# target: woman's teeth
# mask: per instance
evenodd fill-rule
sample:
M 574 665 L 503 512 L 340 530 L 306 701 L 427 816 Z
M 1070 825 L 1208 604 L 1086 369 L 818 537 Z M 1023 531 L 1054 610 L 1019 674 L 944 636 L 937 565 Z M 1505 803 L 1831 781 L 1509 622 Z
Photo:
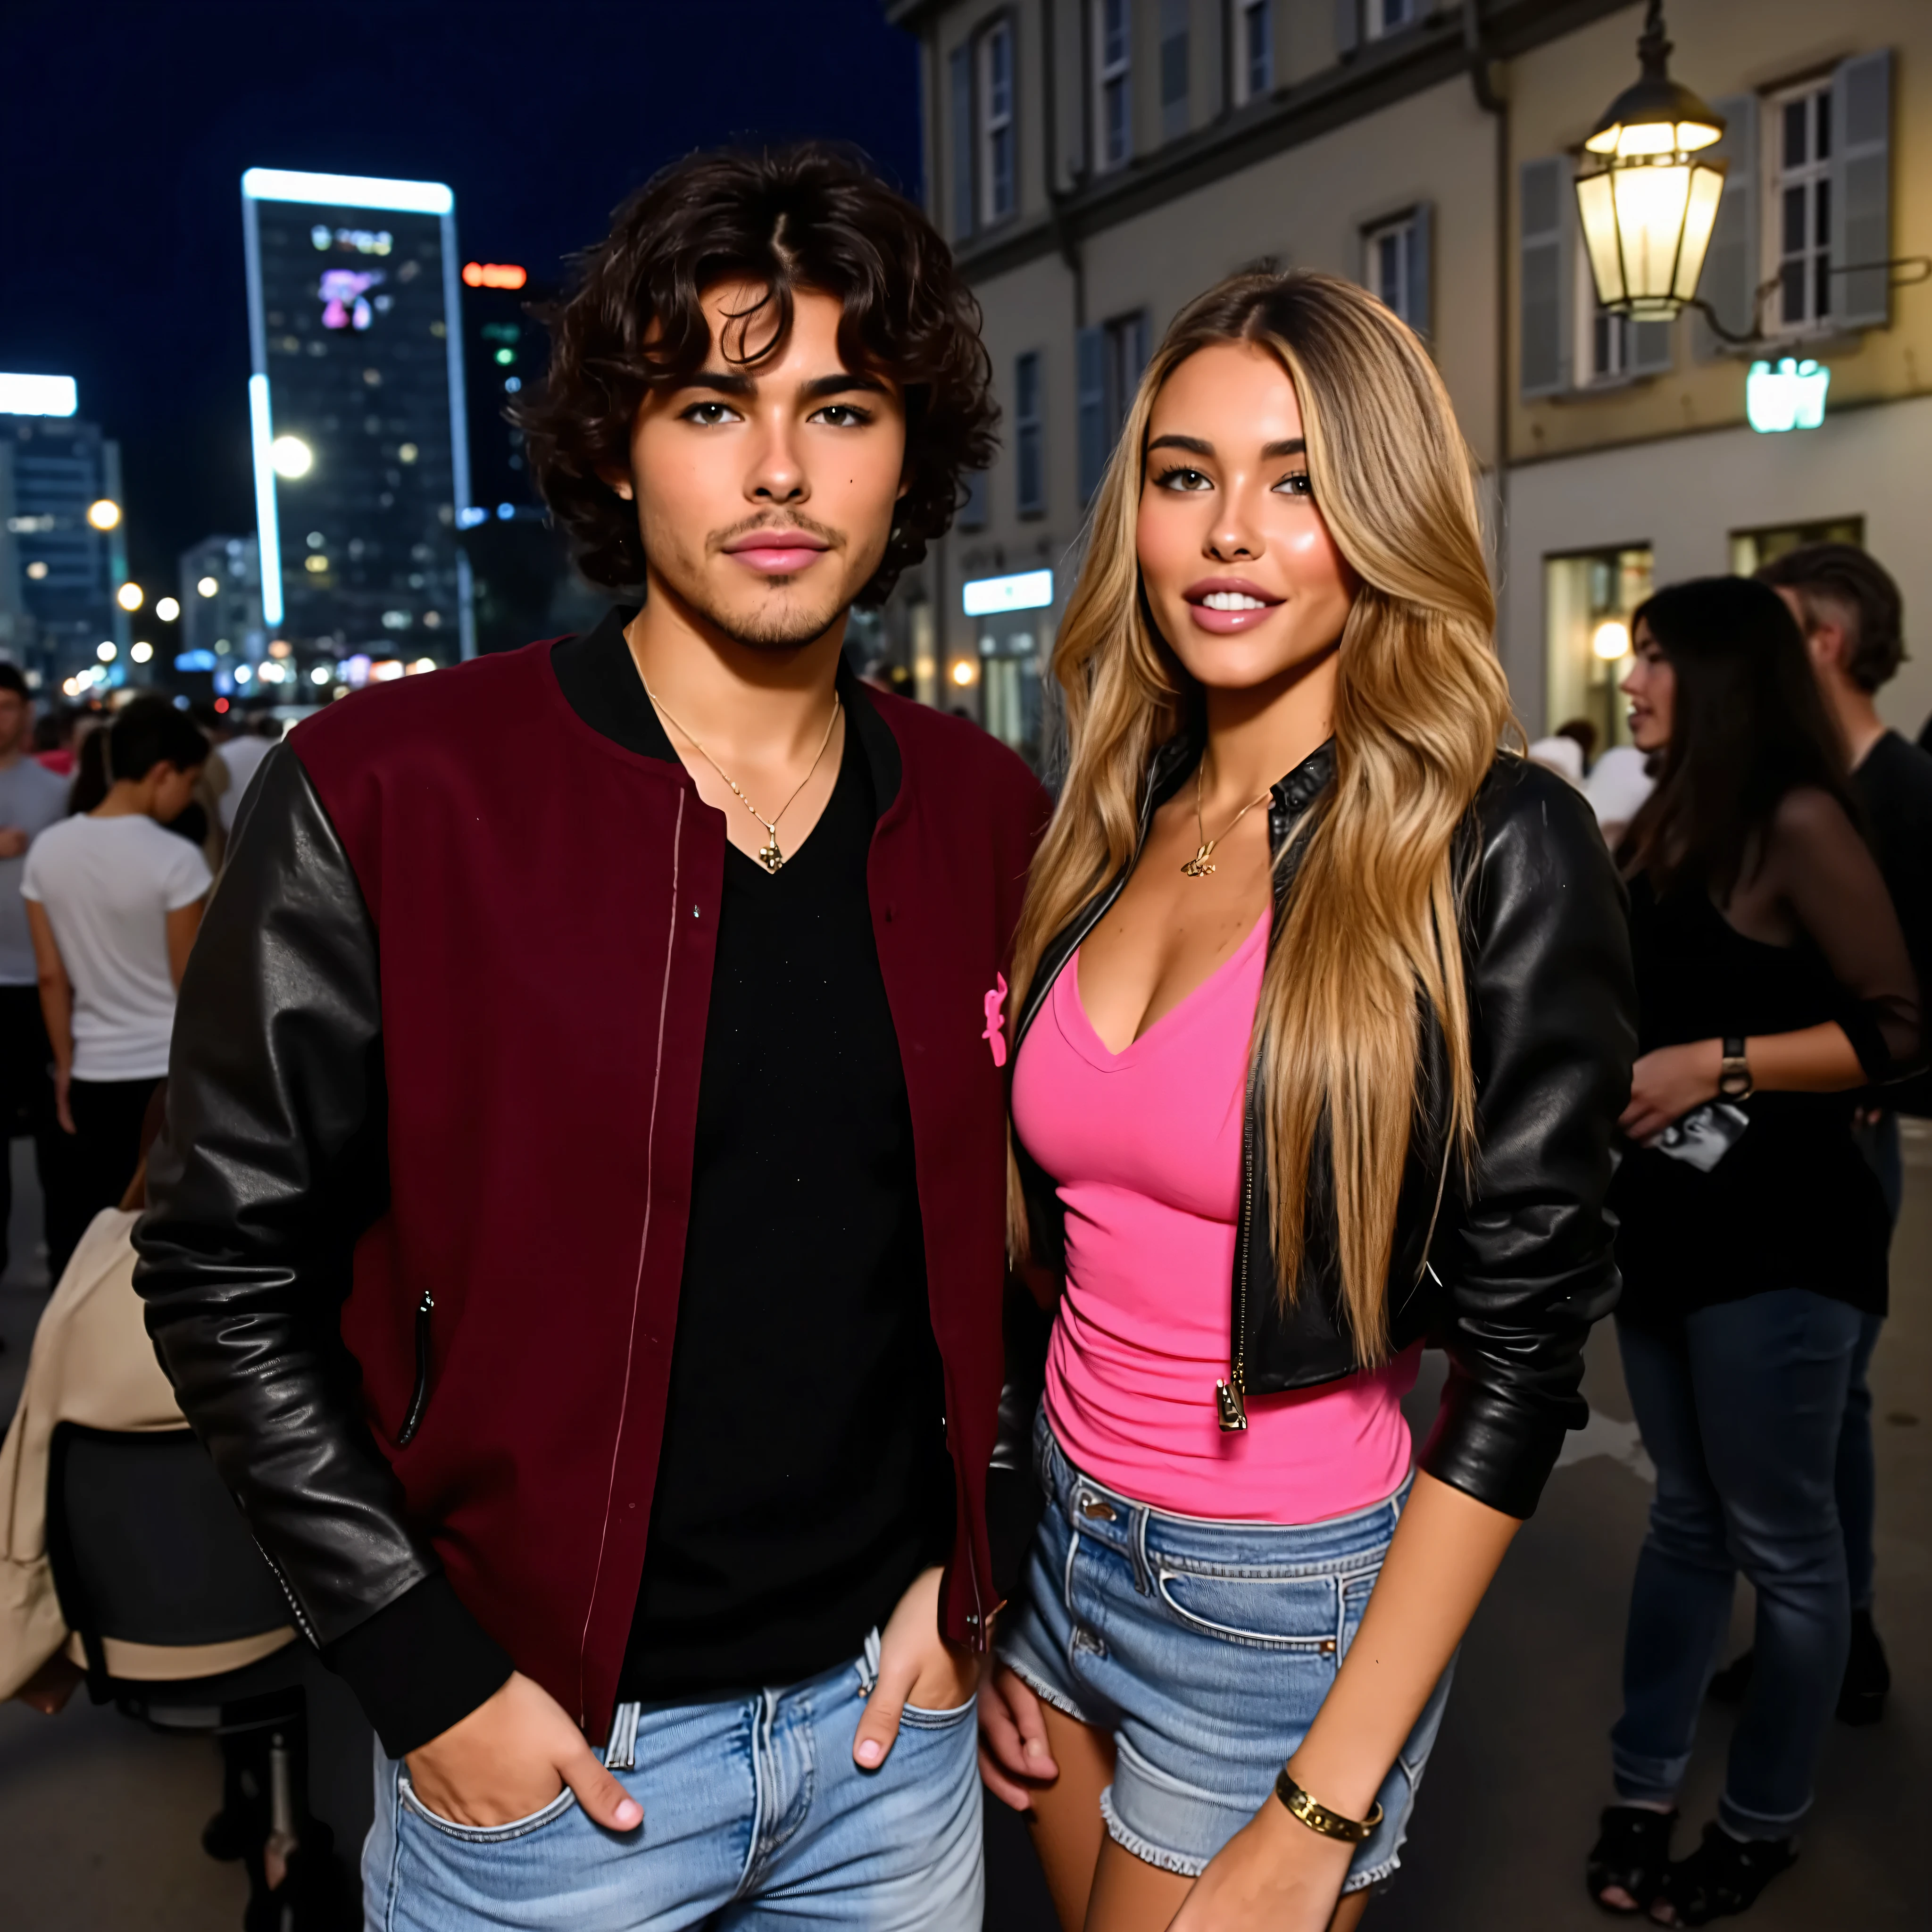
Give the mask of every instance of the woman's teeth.
M 1204 608 L 1220 610 L 1257 610 L 1270 608 L 1265 600 L 1238 592 L 1219 592 L 1208 594 L 1202 601 Z

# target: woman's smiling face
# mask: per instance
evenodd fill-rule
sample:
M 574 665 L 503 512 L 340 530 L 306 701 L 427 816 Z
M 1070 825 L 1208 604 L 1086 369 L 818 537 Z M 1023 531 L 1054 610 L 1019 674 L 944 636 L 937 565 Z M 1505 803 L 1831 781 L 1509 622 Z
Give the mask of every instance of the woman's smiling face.
M 1336 646 L 1359 582 L 1336 546 L 1312 496 L 1301 413 L 1293 382 L 1277 358 L 1259 345 L 1226 344 L 1200 350 L 1172 371 L 1156 397 L 1150 422 L 1136 544 L 1148 603 L 1162 634 L 1189 672 L 1208 688 L 1248 689 L 1304 668 Z

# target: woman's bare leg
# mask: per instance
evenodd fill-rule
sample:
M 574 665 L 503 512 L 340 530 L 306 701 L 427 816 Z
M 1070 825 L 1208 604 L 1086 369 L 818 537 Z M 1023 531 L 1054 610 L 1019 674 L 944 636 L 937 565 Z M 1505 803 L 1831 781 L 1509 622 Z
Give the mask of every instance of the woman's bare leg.
M 1086 1923 L 1097 1859 L 1107 1837 L 1100 1805 L 1100 1794 L 1113 1780 L 1115 1754 L 1112 1738 L 1042 1702 L 1040 1707 L 1050 1751 L 1060 1773 L 1054 1782 L 1034 1788 L 1028 1820 L 1034 1843 L 1063 1932 L 1080 1932 Z
M 1192 1888 L 1192 1880 L 1145 1863 L 1108 1837 L 1102 1846 L 1083 1932 L 1165 1932 Z M 1354 1932 L 1366 1909 L 1370 1894 L 1364 1890 L 1341 1900 L 1330 1922 L 1330 1932 Z

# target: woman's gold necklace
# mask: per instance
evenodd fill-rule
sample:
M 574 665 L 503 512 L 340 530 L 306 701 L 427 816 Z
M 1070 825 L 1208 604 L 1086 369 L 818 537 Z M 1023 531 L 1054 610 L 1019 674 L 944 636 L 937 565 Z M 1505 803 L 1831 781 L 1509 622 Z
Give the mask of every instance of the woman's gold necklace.
M 1265 790 L 1244 806 L 1218 836 L 1210 839 L 1207 836 L 1202 818 L 1202 782 L 1204 770 L 1204 760 L 1196 767 L 1196 809 L 1197 830 L 1200 841 L 1197 853 L 1180 868 L 1186 877 L 1203 879 L 1216 871 L 1213 856 L 1218 845 L 1230 834 L 1250 810 L 1270 796 L 1270 792 Z
M 836 690 L 832 711 L 822 742 L 806 776 L 776 815 L 767 820 L 701 743 L 650 691 L 647 683 L 644 686 L 648 698 L 658 711 L 712 766 L 737 799 L 765 829 L 768 841 L 756 856 L 769 874 L 775 874 L 786 862 L 777 835 L 777 824 L 811 781 L 823 758 L 840 714 L 842 703 Z

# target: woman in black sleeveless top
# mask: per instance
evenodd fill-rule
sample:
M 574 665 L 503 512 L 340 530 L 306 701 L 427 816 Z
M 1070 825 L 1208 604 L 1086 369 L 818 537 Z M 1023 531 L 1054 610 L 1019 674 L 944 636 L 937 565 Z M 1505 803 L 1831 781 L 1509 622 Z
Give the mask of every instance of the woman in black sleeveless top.
M 1857 825 L 1840 746 L 1818 696 L 1797 626 L 1773 591 L 1727 578 L 1688 583 L 1659 593 L 1635 617 L 1637 663 L 1626 684 L 1634 738 L 1663 768 L 1618 854 L 1630 885 L 1641 1052 L 1623 1124 L 1630 1145 L 1611 1190 L 1624 1288 L 1616 1317 L 1627 1384 L 1658 1486 L 1634 1588 L 1624 1666 L 1624 1710 L 1611 1736 L 1618 1804 L 1606 1810 L 1588 1880 L 1608 1907 L 1690 1925 L 1744 1909 L 1790 1861 L 1848 1644 L 1850 1606 L 1833 1487 L 1836 1446 L 1860 1312 L 1884 1306 L 1888 1220 L 1880 1191 L 1849 1131 L 1857 1089 L 1894 1076 L 1918 1054 L 1918 992 L 1895 914 Z M 1718 1818 L 1698 1850 L 1672 1864 L 1668 1840 L 1702 1696 L 1726 1630 L 1738 1567 L 1757 1592 L 1756 1669 L 1734 1737 Z

